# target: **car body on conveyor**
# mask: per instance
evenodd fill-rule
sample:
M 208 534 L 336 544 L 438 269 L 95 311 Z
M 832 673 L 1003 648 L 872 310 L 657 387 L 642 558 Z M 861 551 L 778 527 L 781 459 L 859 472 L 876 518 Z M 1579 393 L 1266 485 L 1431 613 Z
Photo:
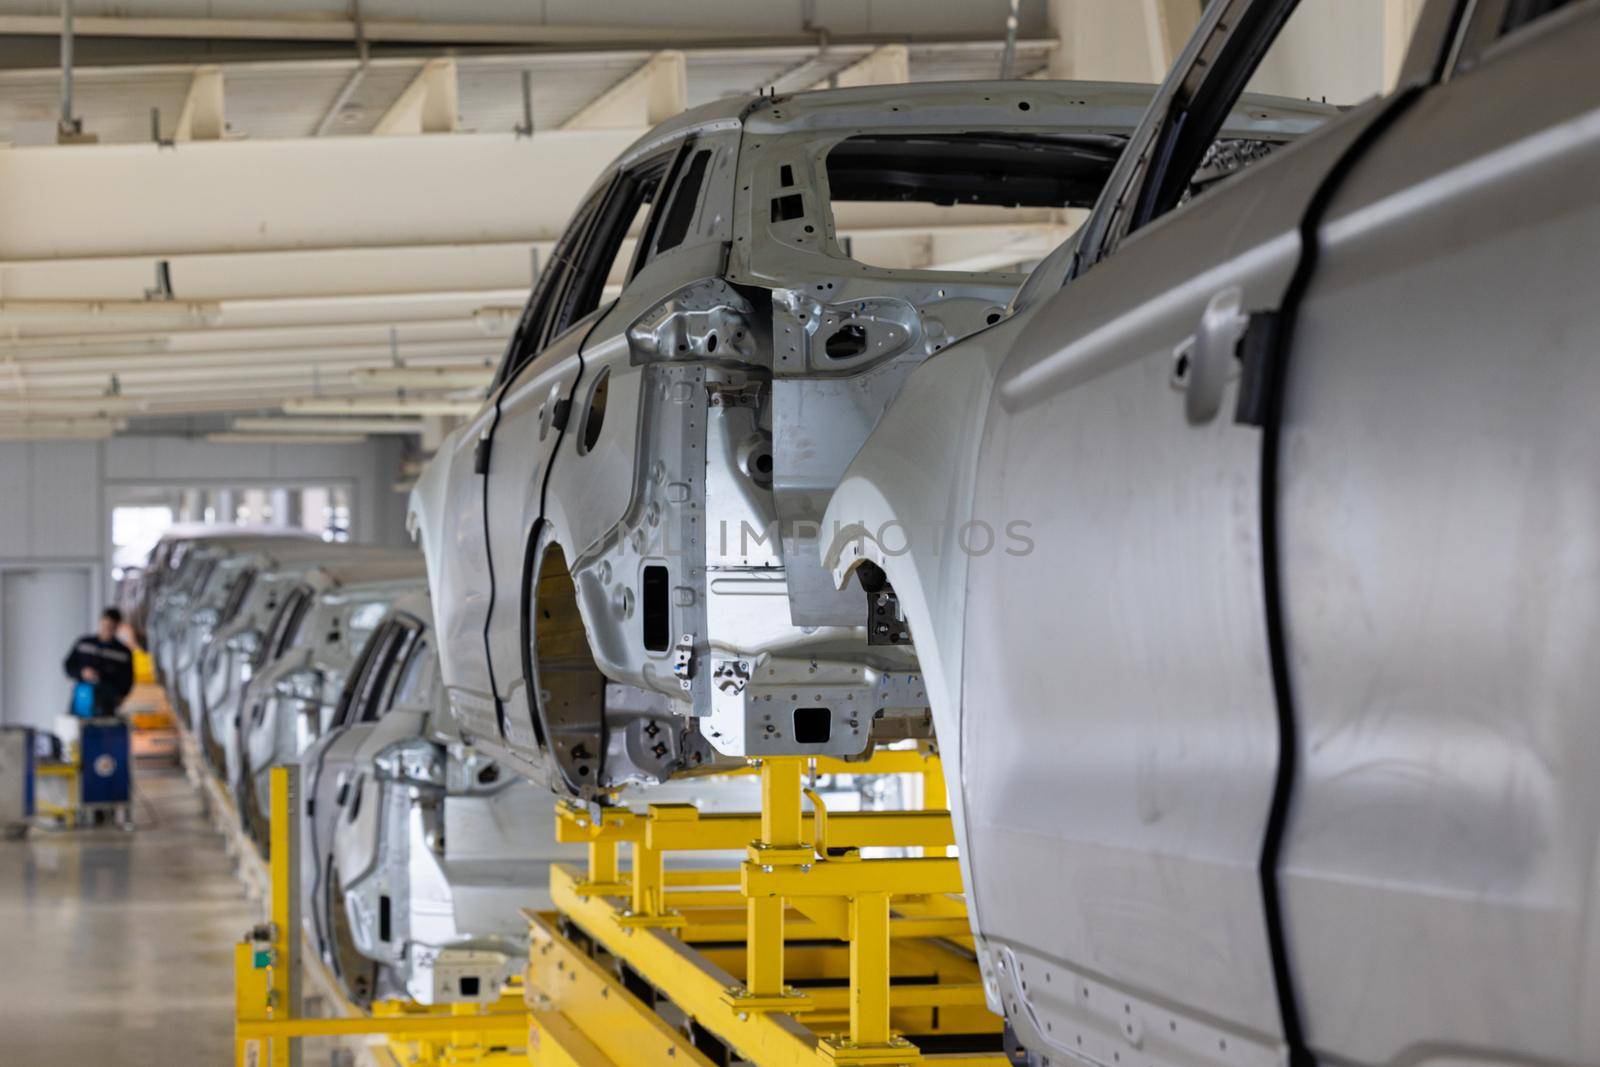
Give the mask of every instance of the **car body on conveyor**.
M 427 1004 L 497 1000 L 507 980 L 525 969 L 528 945 L 524 908 L 549 909 L 550 864 L 582 861 L 585 846 L 559 844 L 555 838 L 555 794 L 510 772 L 465 739 L 448 708 L 438 674 L 428 595 L 420 591 L 397 600 L 347 676 L 333 726 L 301 756 L 304 796 L 302 884 L 308 932 L 348 998 L 362 1005 L 377 997 L 402 996 Z M 704 778 L 652 787 L 622 801 L 692 802 L 705 811 L 754 810 L 759 800 L 757 777 Z M 828 804 L 845 811 L 847 798 L 822 786 Z M 685 862 L 737 862 L 738 855 L 714 854 Z
M 1024 274 L 1008 268 L 1043 251 L 1008 251 L 1001 222 L 1048 228 L 1054 244 L 1098 194 L 1150 99 L 1149 87 L 1084 83 L 972 82 L 897 85 L 723 101 L 692 110 L 652 131 L 609 167 L 576 214 L 533 293 L 485 406 L 445 441 L 413 490 L 411 519 L 429 561 L 444 681 L 463 730 L 529 775 L 582 798 L 766 754 L 858 756 L 880 742 L 929 734 L 926 689 L 913 654 L 863 590 L 835 589 L 817 559 L 822 509 L 845 466 L 915 365 L 1003 316 Z M 998 244 L 934 262 L 864 262 L 874 228 L 968 222 Z M 1225 136 L 1265 151 L 1321 121 L 1327 107 L 1259 98 L 1230 118 Z M 601 299 L 633 219 L 645 217 L 619 297 Z
M 1005 1013 L 1025 1063 L 1194 1065 L 1312 1063 L 1393 1067 L 1600 1063 L 1600 745 L 1599 436 L 1600 308 L 1583 280 L 1600 274 L 1600 3 L 1427 0 L 1394 92 L 1342 109 L 1292 147 L 1204 190 L 1195 183 L 1210 138 L 1295 5 L 1281 0 L 1214 0 L 1080 236 L 1037 269 L 1007 320 L 923 363 L 855 458 L 828 508 L 825 560 L 842 586 L 870 562 L 903 610 L 926 677 L 947 770 L 977 945 L 993 1007 Z
M 283 595 L 264 639 L 266 646 L 262 667 L 254 672 L 242 694 L 238 744 L 239 772 L 235 793 L 242 823 L 266 855 L 268 848 L 269 771 L 273 767 L 297 758 L 330 725 L 348 673 L 357 661 L 367 639 L 396 600 L 425 587 L 424 564 L 419 554 L 403 552 L 323 563 L 297 575 L 293 588 Z
M 239 777 L 239 721 L 244 690 L 252 675 L 277 657 L 265 641 L 282 599 L 295 589 L 302 575 L 324 563 L 393 559 L 403 555 L 390 550 L 339 543 L 289 542 L 253 547 L 244 558 L 250 573 L 249 583 L 231 606 L 235 609 L 216 624 L 213 635 L 200 651 L 190 683 L 196 696 L 189 698 L 196 709 L 202 750 L 213 770 L 231 790 Z
M 320 540 L 302 530 L 284 528 L 202 525 L 178 525 L 158 539 L 142 577 L 133 625 L 136 637 L 151 655 L 157 677 L 174 707 L 182 710 L 182 695 L 170 675 L 180 648 L 177 636 L 194 598 L 203 590 L 218 562 L 235 552 L 258 544 L 288 541 L 316 543 Z
M 546 904 L 550 861 L 580 859 L 584 850 L 554 842 L 555 798 L 465 744 L 443 701 L 430 627 L 431 607 L 425 589 L 400 597 L 370 637 L 346 680 L 333 725 L 301 757 L 305 806 L 302 874 L 307 930 L 348 998 L 363 1006 L 376 997 L 402 996 L 425 1004 L 496 1000 L 507 979 L 526 964 L 526 923 L 518 909 Z

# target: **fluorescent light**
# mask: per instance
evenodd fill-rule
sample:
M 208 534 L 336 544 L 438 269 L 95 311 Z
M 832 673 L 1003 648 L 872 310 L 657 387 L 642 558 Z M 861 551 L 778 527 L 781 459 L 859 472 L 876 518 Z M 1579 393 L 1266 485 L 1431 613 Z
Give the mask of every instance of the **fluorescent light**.
M 292 399 L 283 402 L 282 409 L 286 414 L 307 415 L 409 415 L 413 416 L 432 415 L 467 416 L 477 413 L 483 401 L 433 398 L 392 398 L 338 398 Z
M 235 417 L 230 423 L 234 431 L 284 434 L 295 433 L 329 434 L 423 434 L 427 426 L 422 419 L 338 418 L 304 418 L 289 416 Z
M 472 314 L 474 320 L 485 334 L 492 336 L 510 335 L 524 311 L 523 305 L 487 305 L 474 310 Z
M 280 444 L 359 444 L 369 439 L 363 434 L 267 433 L 218 432 L 205 435 L 205 439 L 208 443 L 257 445 Z
M 148 301 L 0 300 L 0 321 L 18 322 L 67 321 L 81 324 L 85 320 L 131 320 L 143 329 L 163 324 L 177 327 L 214 324 L 221 318 L 221 305 L 215 302 L 199 302 L 154 300 Z
M 41 415 L 83 416 L 137 414 L 148 410 L 148 401 L 137 397 L 89 395 L 74 396 L 66 395 L 35 396 L 24 393 L 12 395 L 0 394 L 0 421 L 19 418 L 25 419 Z
M 20 420 L 0 418 L 0 440 L 61 438 L 96 439 L 109 437 L 114 433 L 126 428 L 125 420 L 92 418 L 44 420 Z
M 494 372 L 490 367 L 382 367 L 358 369 L 352 372 L 352 378 L 357 384 L 393 388 L 460 388 L 483 389 L 491 382 Z

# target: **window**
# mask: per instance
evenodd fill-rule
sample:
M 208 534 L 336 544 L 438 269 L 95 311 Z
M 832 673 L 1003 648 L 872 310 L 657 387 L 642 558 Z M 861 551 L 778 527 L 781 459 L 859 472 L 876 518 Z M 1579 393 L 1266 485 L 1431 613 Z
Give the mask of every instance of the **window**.
M 346 676 L 345 683 L 335 706 L 333 722 L 343 725 L 350 725 L 360 720 L 360 697 L 368 675 L 372 673 L 376 661 L 381 657 L 383 649 L 390 635 L 387 627 L 380 627 L 364 645 Z
M 1464 71 L 1477 63 L 1498 40 L 1557 11 L 1572 6 L 1572 0 L 1480 0 L 1470 12 L 1470 19 L 1463 33 L 1456 64 L 1457 70 Z
M 856 261 L 887 269 L 990 270 L 1021 268 L 1032 256 L 1019 255 L 1015 262 L 993 261 L 988 236 L 973 244 L 960 241 L 908 243 L 899 237 L 850 236 L 851 228 L 883 229 L 894 224 L 899 212 L 913 211 L 896 205 L 919 205 L 907 219 L 925 227 L 930 206 L 943 217 L 941 227 L 968 222 L 1026 225 L 1059 224 L 1063 241 L 1095 202 L 1127 140 L 1121 135 L 993 132 L 861 134 L 835 144 L 825 157 L 830 205 L 840 252 Z M 781 164 L 770 210 L 773 223 L 805 218 L 804 197 L 794 187 L 794 164 Z
M 269 628 L 267 638 L 258 647 L 253 669 L 257 672 L 283 654 L 291 646 L 311 603 L 312 597 L 309 589 L 303 586 L 292 591 L 283 601 Z
M 1504 35 L 1547 15 L 1568 6 L 1573 0 L 1509 0 L 1500 25 L 1500 33 Z
M 387 702 L 387 707 L 423 707 L 429 703 L 433 682 L 435 657 L 428 641 L 424 638 L 415 641 L 395 684 L 392 694 Z
M 238 573 L 229 592 L 219 620 L 224 623 L 232 621 L 238 614 L 255 581 L 256 569 L 248 568 Z
M 657 156 L 618 176 L 581 207 L 554 249 L 520 321 L 496 383 L 507 381 L 555 337 L 599 307 L 608 281 L 614 276 L 627 235 L 648 225 L 650 207 L 672 156 L 668 153 Z
M 710 149 L 703 149 L 693 153 L 672 194 L 671 201 L 664 214 L 654 251 L 657 255 L 679 246 L 684 241 L 699 204 L 701 190 L 712 153 Z
M 1106 253 L 1124 233 L 1132 233 L 1207 190 L 1211 185 L 1268 155 L 1280 143 L 1316 128 L 1348 106 L 1382 92 L 1387 80 L 1379 51 L 1369 68 L 1349 62 L 1350 54 L 1371 51 L 1344 40 L 1351 31 L 1350 7 L 1339 0 L 1303 0 L 1299 3 L 1263 3 L 1250 0 L 1211 0 L 1201 25 L 1210 27 L 1189 67 L 1175 72 L 1155 128 L 1141 130 L 1130 181 L 1093 221 L 1086 263 Z M 1228 137 L 1227 126 L 1271 118 L 1275 133 L 1254 138 Z M 1247 88 L 1268 96 L 1243 97 Z

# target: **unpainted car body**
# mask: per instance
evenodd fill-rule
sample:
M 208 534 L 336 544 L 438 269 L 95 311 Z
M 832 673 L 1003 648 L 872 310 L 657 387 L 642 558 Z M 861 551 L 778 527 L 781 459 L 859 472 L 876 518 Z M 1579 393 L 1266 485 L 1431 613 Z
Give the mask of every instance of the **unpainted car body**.
M 1592 67 L 1600 48 L 1600 4 L 1431 1 L 1423 10 L 1397 92 L 1334 115 L 1307 137 L 1186 203 L 1187 168 L 1293 3 L 1214 2 L 1080 238 L 1036 271 L 1011 318 L 920 366 L 850 467 L 829 507 L 825 560 L 842 585 L 864 560 L 883 570 L 911 625 L 948 770 L 977 943 L 993 1006 L 1004 1011 L 1028 1063 L 1508 1065 L 1600 1063 L 1600 853 L 1600 718 L 1595 717 L 1600 443 L 1591 410 L 1600 389 L 1600 312 L 1577 280 L 1594 276 L 1600 240 L 1600 110 Z M 1025 544 L 981 540 L 1022 521 Z
M 908 373 L 934 352 L 1002 317 L 1022 274 L 875 267 L 848 257 L 839 219 L 853 200 L 893 219 L 899 201 L 960 205 L 981 219 L 1009 204 L 1064 223 L 1067 209 L 1092 203 L 1150 97 L 1147 87 L 1043 82 L 904 85 L 722 102 L 692 111 L 644 137 L 596 185 L 534 293 L 487 405 L 443 444 L 413 493 L 412 519 L 429 559 L 446 687 L 463 729 L 537 779 L 581 797 L 766 754 L 858 755 L 878 741 L 928 734 L 927 694 L 914 656 L 865 590 L 834 589 L 817 561 L 816 536 L 828 493 Z M 589 261 L 606 262 L 641 199 L 654 199 L 621 297 L 602 306 Z M 1304 106 L 1262 104 L 1237 119 L 1238 135 L 1277 142 L 1304 126 Z
M 316 543 L 315 537 L 300 530 L 263 527 L 225 527 L 187 524 L 175 527 L 162 536 L 153 548 L 142 578 L 132 626 L 139 641 L 151 654 L 156 675 L 173 705 L 183 711 L 182 696 L 170 675 L 180 648 L 177 637 L 189 610 L 191 601 L 203 590 L 216 563 L 237 551 L 258 545 L 291 542 Z
M 309 932 L 347 995 L 360 1004 L 384 996 L 407 996 L 421 1003 L 492 1002 L 526 965 L 528 928 L 521 910 L 549 908 L 550 866 L 555 861 L 580 862 L 584 846 L 559 844 L 555 837 L 555 799 L 549 790 L 507 771 L 461 736 L 439 681 L 425 592 L 399 599 L 372 636 L 346 681 L 336 724 L 302 756 L 302 779 L 308 800 L 304 822 L 302 879 Z M 703 779 L 644 790 L 649 802 L 696 802 L 705 810 L 752 810 L 757 804 L 758 780 L 748 777 Z M 718 855 L 712 859 L 727 863 L 739 857 Z
M 237 784 L 240 771 L 239 744 L 244 695 L 248 681 L 285 651 L 292 632 L 281 631 L 275 635 L 280 646 L 268 640 L 281 602 L 297 589 L 303 576 L 325 563 L 379 562 L 407 558 L 410 554 L 363 546 L 329 543 L 290 544 L 259 547 L 252 551 L 251 577 L 229 618 L 219 623 L 200 655 L 192 684 L 199 696 L 198 713 L 202 751 L 213 770 L 232 791 Z
M 424 587 L 423 559 L 412 552 L 324 563 L 299 575 L 293 589 L 283 596 L 266 638 L 271 657 L 251 678 L 242 695 L 239 746 L 240 771 L 236 794 L 242 821 L 265 855 L 268 849 L 269 772 L 272 767 L 293 760 L 330 726 L 348 673 L 357 660 L 367 639 L 397 599 Z
M 538 906 L 547 889 L 551 860 L 581 858 L 582 850 L 554 842 L 554 800 L 549 792 L 506 772 L 463 742 L 438 683 L 427 593 L 419 590 L 396 601 L 347 677 L 334 726 L 301 757 L 306 804 L 303 874 L 307 928 L 348 996 L 362 1005 L 376 997 L 408 996 L 421 1003 L 492 1002 L 526 962 L 526 925 L 519 908 Z

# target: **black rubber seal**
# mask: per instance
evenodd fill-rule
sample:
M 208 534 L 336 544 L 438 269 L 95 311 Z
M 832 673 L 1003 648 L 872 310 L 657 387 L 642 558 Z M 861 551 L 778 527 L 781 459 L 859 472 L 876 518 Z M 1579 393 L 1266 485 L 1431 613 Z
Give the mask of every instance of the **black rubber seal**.
M 1298 734 L 1284 614 L 1284 577 L 1281 566 L 1278 486 L 1284 390 L 1299 310 L 1309 289 L 1320 255 L 1320 230 L 1331 203 L 1362 158 L 1422 94 L 1423 86 L 1413 86 L 1395 94 L 1333 164 L 1311 197 L 1299 225 L 1301 252 L 1276 316 L 1268 358 L 1261 361 L 1262 436 L 1260 495 L 1264 607 L 1278 720 L 1279 761 L 1259 869 L 1271 955 L 1290 1067 L 1312 1067 L 1317 1060 L 1306 1044 L 1288 954 L 1278 878 L 1283 843 L 1298 769 Z

